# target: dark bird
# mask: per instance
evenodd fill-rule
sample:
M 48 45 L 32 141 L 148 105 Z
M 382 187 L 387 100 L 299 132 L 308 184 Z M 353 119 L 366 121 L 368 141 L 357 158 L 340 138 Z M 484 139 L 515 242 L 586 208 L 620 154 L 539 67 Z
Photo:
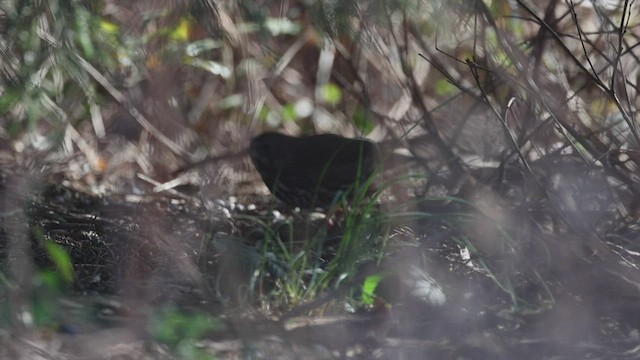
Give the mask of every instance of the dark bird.
M 252 161 L 271 193 L 286 204 L 302 208 L 327 207 L 333 204 L 342 194 L 353 195 L 360 189 L 374 173 L 379 162 L 379 155 L 375 143 L 365 139 L 351 139 L 332 134 L 327 134 L 302 137 L 293 137 L 277 133 L 264 133 L 252 139 L 249 150 Z M 373 191 L 373 185 L 366 190 Z

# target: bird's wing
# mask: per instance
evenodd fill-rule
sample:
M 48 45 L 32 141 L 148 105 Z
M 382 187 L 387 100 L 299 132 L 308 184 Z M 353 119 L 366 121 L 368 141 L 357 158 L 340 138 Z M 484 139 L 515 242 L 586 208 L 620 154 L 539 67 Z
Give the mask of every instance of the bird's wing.
M 331 134 L 327 134 L 313 137 L 302 143 L 296 148 L 290 162 L 292 168 L 298 169 L 298 173 L 288 173 L 287 176 L 295 176 L 306 181 L 316 183 L 321 180 L 324 184 L 327 178 L 332 184 L 337 184 L 336 188 L 345 188 L 358 179 L 364 181 L 374 171 L 377 155 L 375 144 L 369 141 L 356 139 L 347 139 Z

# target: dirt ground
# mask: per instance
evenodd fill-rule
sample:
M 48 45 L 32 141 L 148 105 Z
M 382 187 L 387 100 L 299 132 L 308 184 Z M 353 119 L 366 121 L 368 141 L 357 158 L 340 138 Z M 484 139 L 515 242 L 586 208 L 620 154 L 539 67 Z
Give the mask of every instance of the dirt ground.
M 11 271 L 29 272 L 37 279 L 45 269 L 56 268 L 43 247 L 42 236 L 63 246 L 69 253 L 76 274 L 72 285 L 64 290 L 28 278 L 21 288 L 4 288 L 6 320 L 15 325 L 2 330 L 3 358 L 90 359 L 167 358 L 210 355 L 219 358 L 331 358 L 572 359 L 582 358 L 605 359 L 636 358 L 638 289 L 628 275 L 614 272 L 632 268 L 616 267 L 595 256 L 573 255 L 572 264 L 563 264 L 543 275 L 551 297 L 541 299 L 538 284 L 513 284 L 520 289 L 518 303 L 497 286 L 491 275 L 463 260 L 451 238 L 426 237 L 419 246 L 430 249 L 430 266 L 447 295 L 447 303 L 434 305 L 402 295 L 379 307 L 346 312 L 344 298 L 349 292 L 339 287 L 310 302 L 280 309 L 257 291 L 234 297 L 247 287 L 248 276 L 240 264 L 241 256 L 213 240 L 217 235 L 239 243 L 250 230 L 242 216 L 266 214 L 258 208 L 251 210 L 221 202 L 214 208 L 206 208 L 201 204 L 168 196 L 152 196 L 96 198 L 59 185 L 11 178 L 2 181 L 2 203 L 23 206 L 3 213 L 1 258 Z M 177 330 L 183 345 L 163 341 L 152 327 L 169 308 L 207 320 L 208 328 L 192 340 L 186 329 Z M 43 317 L 35 327 L 20 317 L 16 309 L 36 305 Z M 514 264 L 515 280 L 527 282 L 526 265 Z M 568 261 L 570 255 L 554 254 Z M 294 226 L 304 226 L 300 219 Z

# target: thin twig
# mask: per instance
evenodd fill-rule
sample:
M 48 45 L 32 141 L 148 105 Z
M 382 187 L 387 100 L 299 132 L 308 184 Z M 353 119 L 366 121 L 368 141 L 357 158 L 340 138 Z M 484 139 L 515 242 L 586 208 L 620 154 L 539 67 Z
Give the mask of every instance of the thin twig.
M 79 54 L 75 54 L 80 64 L 94 79 L 104 87 L 115 100 L 122 104 L 143 128 L 151 134 L 175 154 L 181 157 L 190 159 L 191 155 L 182 147 L 167 137 L 148 120 L 124 95 L 113 86 L 109 82 L 99 71 L 83 58 Z

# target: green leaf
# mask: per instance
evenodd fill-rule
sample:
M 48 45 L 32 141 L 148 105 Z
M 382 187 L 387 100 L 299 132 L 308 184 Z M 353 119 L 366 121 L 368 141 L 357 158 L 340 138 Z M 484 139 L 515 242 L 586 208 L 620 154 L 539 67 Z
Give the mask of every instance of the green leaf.
M 457 92 L 458 89 L 452 84 L 451 85 L 450 81 L 444 78 L 440 78 L 442 79 L 437 80 L 435 86 L 436 94 L 442 96 L 450 96 Z
M 174 309 L 170 309 L 164 311 L 158 315 L 152 323 L 152 333 L 155 339 L 172 347 L 178 347 L 187 341 L 199 340 L 205 335 L 210 332 L 224 329 L 224 325 L 217 319 L 206 314 L 199 313 L 195 314 L 186 314 Z
M 385 276 L 381 274 L 375 274 L 367 277 L 364 281 L 362 288 L 362 302 L 367 305 L 373 305 L 374 301 L 376 297 L 375 292 L 378 286 Z
M 112 35 L 116 35 L 119 31 L 119 27 L 117 24 L 101 19 L 99 23 L 101 29 L 105 32 Z
M 328 83 L 320 88 L 320 98 L 324 101 L 334 106 L 342 101 L 342 91 L 337 85 L 332 83 Z
M 265 121 L 267 121 L 267 117 L 268 119 L 270 113 L 270 109 L 268 107 L 264 106 L 259 110 L 258 115 L 258 119 L 259 119 L 264 122 Z
M 48 255 L 54 263 L 59 272 L 64 280 L 68 283 L 72 283 L 74 276 L 74 272 L 72 263 L 71 258 L 65 249 L 58 244 L 47 239 L 44 243 L 45 249 Z
M 76 24 L 76 28 L 77 40 L 83 51 L 84 56 L 88 59 L 93 59 L 95 55 L 96 51 L 91 36 L 92 30 L 89 25 L 89 14 L 84 11 L 78 11 L 75 16 Z
M 298 117 L 295 108 L 294 104 L 287 104 L 282 107 L 282 117 L 286 120 L 293 121 L 291 120 L 296 120 Z
M 366 115 L 363 109 L 359 108 L 354 114 L 353 119 L 352 119 L 357 128 L 361 133 L 365 135 L 370 133 L 375 127 L 375 123 L 366 117 Z
M 20 99 L 19 95 L 17 91 L 13 91 L 9 90 L 5 92 L 0 97 L 0 114 L 4 114 L 10 111 L 19 100 Z
M 177 26 L 170 33 L 169 37 L 173 40 L 180 42 L 184 42 L 188 41 L 190 32 L 190 23 L 188 19 L 182 18 Z

